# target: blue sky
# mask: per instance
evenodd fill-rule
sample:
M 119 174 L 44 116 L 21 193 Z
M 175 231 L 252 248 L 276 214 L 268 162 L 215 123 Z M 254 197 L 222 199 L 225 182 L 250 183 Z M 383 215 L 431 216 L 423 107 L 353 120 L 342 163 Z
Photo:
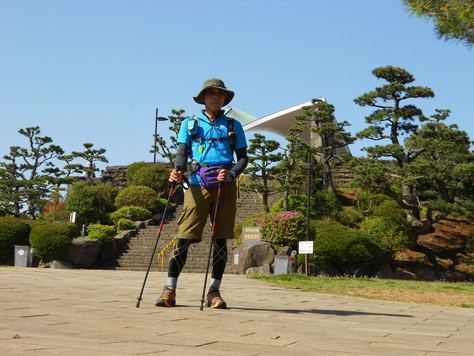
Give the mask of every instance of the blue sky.
M 155 109 L 159 108 L 159 116 L 168 116 L 172 109 L 184 109 L 189 116 L 202 108 L 192 100 L 206 78 L 219 76 L 236 94 L 231 105 L 258 118 L 321 96 L 335 106 L 338 121 L 348 120 L 352 125 L 347 130 L 354 134 L 366 127 L 364 118 L 371 110 L 355 105 L 353 99 L 383 84 L 370 73 L 376 67 L 391 65 L 406 69 L 417 79 L 413 84 L 432 88 L 436 95 L 434 99 L 419 99 L 413 102 L 429 116 L 438 108 L 452 110 L 448 124 L 456 124 L 474 140 L 473 100 L 474 96 L 474 52 L 459 44 L 437 40 L 433 24 L 407 14 L 399 0 L 173 0 L 0 0 L 0 156 L 8 154 L 10 145 L 27 146 L 26 139 L 17 133 L 20 128 L 39 126 L 42 134 L 49 136 L 67 152 L 83 150 L 82 144 L 89 141 L 97 148 L 105 148 L 109 164 L 100 164 L 98 168 L 154 160 L 150 150 L 153 143 Z M 373 145 L 373 141 L 358 141 L 350 148 L 355 156 L 363 155 L 360 148 Z M 159 123 L 159 132 L 166 135 L 168 123 Z

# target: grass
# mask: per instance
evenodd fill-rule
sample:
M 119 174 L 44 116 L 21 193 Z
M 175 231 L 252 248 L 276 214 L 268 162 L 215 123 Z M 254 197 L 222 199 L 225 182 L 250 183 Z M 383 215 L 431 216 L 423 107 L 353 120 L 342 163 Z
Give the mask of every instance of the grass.
M 440 281 L 432 282 L 387 279 L 367 278 L 335 277 L 313 277 L 296 274 L 271 275 L 265 274 L 255 274 L 248 277 L 251 278 L 262 280 L 284 287 L 298 289 L 309 292 L 324 293 L 390 301 L 404 302 L 426 304 L 470 308 L 474 308 L 474 283 L 465 282 L 459 283 L 444 282 Z

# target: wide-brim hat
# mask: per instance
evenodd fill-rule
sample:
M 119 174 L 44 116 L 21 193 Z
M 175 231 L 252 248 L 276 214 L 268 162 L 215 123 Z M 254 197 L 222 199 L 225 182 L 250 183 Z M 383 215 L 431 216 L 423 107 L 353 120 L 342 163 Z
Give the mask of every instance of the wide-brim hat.
M 228 105 L 234 97 L 235 93 L 227 88 L 222 80 L 218 78 L 210 78 L 205 81 L 198 95 L 197 95 L 193 97 L 195 102 L 199 104 L 205 104 L 203 99 L 203 95 L 206 90 L 212 88 L 216 88 L 225 91 L 227 95 L 224 104 L 224 106 Z

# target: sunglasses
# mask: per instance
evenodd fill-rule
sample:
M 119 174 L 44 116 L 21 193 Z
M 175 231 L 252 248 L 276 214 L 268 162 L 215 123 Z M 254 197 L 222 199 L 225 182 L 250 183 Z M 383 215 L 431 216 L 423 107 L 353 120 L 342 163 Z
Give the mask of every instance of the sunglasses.
M 209 90 L 205 92 L 205 95 L 218 96 L 224 96 L 227 94 L 224 91 L 220 90 Z

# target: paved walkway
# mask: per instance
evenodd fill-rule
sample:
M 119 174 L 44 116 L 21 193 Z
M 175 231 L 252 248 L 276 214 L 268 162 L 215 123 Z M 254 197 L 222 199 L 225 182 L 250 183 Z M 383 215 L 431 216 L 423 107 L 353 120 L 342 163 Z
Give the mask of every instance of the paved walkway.
M 183 273 L 178 286 L 178 306 L 174 308 L 154 308 L 154 300 L 160 294 L 165 278 L 165 273 L 150 273 L 140 308 L 135 308 L 145 272 L 93 270 L 60 270 L 12 267 L 0 269 L 0 355 L 175 355 L 272 355 L 320 355 L 329 356 L 352 355 L 455 356 L 474 355 L 474 309 L 469 309 L 380 301 L 288 290 L 239 275 L 226 275 L 221 292 L 231 308 L 227 310 L 199 309 L 204 274 Z

